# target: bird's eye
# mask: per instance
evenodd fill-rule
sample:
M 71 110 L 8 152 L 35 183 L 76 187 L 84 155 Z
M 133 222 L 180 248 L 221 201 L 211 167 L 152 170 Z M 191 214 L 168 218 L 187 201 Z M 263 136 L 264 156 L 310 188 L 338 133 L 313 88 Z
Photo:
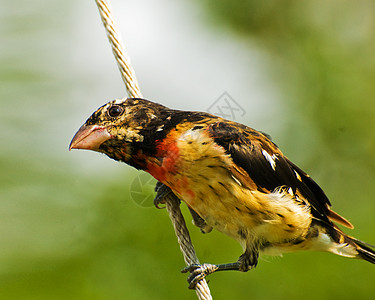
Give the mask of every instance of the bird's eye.
M 123 112 L 123 108 L 121 106 L 117 105 L 115 105 L 111 106 L 108 110 L 108 113 L 110 117 L 116 117 L 120 116 Z

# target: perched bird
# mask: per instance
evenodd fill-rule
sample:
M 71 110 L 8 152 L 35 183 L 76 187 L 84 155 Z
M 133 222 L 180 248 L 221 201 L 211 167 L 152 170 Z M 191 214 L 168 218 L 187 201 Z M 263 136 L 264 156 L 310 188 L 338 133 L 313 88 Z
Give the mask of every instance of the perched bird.
M 235 239 L 242 245 L 244 252 L 235 263 L 214 265 L 208 264 L 188 266 L 184 271 L 190 271 L 190 288 L 194 286 L 200 279 L 211 273 L 221 270 L 238 270 L 246 272 L 257 265 L 259 253 L 274 255 L 301 250 L 312 250 L 325 251 L 346 257 L 358 258 L 375 264 L 375 252 L 370 245 L 347 235 L 341 231 L 335 223 L 351 228 L 352 224 L 344 218 L 330 209 L 331 204 L 322 189 L 303 171 L 289 160 L 265 134 L 243 125 L 207 113 L 175 110 L 144 99 L 129 98 L 125 100 L 114 100 L 102 106 L 90 116 L 71 141 L 70 149 L 86 149 L 100 152 L 115 160 L 123 162 L 138 169 L 146 171 L 167 187 L 190 208 L 195 222 L 203 232 L 208 232 L 213 228 Z

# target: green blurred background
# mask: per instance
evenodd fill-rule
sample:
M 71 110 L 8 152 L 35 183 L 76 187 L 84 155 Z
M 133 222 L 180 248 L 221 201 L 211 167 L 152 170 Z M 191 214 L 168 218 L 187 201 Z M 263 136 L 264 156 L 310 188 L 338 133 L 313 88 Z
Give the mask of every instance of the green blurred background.
M 166 211 L 152 208 L 152 185 L 136 171 L 96 153 L 66 150 L 71 137 L 92 111 L 108 100 L 124 96 L 124 89 L 97 13 L 94 1 L 0 0 L 0 122 L 1 126 L 0 171 L 0 299 L 196 299 L 195 293 L 187 289 L 186 275 L 178 273 L 184 264 Z M 322 186 L 333 203 L 333 208 L 356 225 L 352 235 L 375 244 L 375 201 L 372 195 L 375 178 L 375 38 L 375 2 L 370 0 L 348 1 L 299 0 L 233 1 L 227 0 L 179 1 L 163 0 L 113 1 L 114 9 L 145 96 L 175 108 L 204 111 L 226 90 L 247 113 L 237 121 L 269 133 L 287 156 L 308 173 Z M 286 255 L 282 258 L 263 257 L 255 270 L 247 273 L 225 272 L 211 275 L 210 288 L 215 299 L 374 299 L 375 265 L 322 253 L 305 252 Z M 235 261 L 242 252 L 235 241 L 215 232 L 204 235 L 190 225 L 190 217 L 186 214 L 195 246 L 201 261 L 218 263 Z M 144 193 L 140 198 L 134 192 Z

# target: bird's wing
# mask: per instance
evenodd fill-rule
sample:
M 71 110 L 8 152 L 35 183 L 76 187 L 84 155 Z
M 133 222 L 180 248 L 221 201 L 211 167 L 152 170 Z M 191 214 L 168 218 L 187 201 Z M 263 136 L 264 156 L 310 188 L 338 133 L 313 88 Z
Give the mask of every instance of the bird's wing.
M 233 122 L 225 121 L 221 121 L 210 125 L 208 131 L 217 144 L 224 148 L 226 153 L 230 155 L 235 165 L 244 170 L 248 176 L 248 181 L 256 185 L 258 190 L 271 192 L 280 187 L 285 186 L 292 189 L 295 194 L 301 195 L 311 208 L 311 212 L 315 218 L 330 223 L 329 219 L 333 220 L 351 228 L 351 224 L 343 218 L 330 210 L 330 203 L 327 197 L 323 191 L 313 179 L 299 168 L 287 159 L 272 141 L 264 134 L 242 125 Z

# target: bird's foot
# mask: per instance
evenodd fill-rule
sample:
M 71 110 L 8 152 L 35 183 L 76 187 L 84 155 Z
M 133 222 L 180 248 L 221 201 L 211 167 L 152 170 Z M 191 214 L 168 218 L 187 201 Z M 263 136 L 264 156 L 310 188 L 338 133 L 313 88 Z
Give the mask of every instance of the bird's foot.
M 167 186 L 160 182 L 157 182 L 155 188 L 155 192 L 157 193 L 153 201 L 154 204 L 156 208 L 161 209 L 165 207 L 160 207 L 160 204 L 165 204 L 165 202 L 164 197 L 168 195 L 170 193 L 172 193 L 171 189 Z
M 189 272 L 191 273 L 188 277 L 187 281 L 189 282 L 189 289 L 194 289 L 197 283 L 208 275 L 218 271 L 233 270 L 241 271 L 242 272 L 246 272 L 250 270 L 255 267 L 256 267 L 258 259 L 258 251 L 251 252 L 246 250 L 239 258 L 237 262 L 225 264 L 206 264 L 208 263 L 200 264 L 194 264 L 187 266 L 180 272 L 185 273 Z
M 181 270 L 182 273 L 185 273 L 190 272 L 191 274 L 189 275 L 187 280 L 189 284 L 189 289 L 195 289 L 196 284 L 201 280 L 205 278 L 206 276 L 215 272 L 219 269 L 219 265 L 210 264 L 204 263 L 206 264 L 193 264 L 188 266 Z

